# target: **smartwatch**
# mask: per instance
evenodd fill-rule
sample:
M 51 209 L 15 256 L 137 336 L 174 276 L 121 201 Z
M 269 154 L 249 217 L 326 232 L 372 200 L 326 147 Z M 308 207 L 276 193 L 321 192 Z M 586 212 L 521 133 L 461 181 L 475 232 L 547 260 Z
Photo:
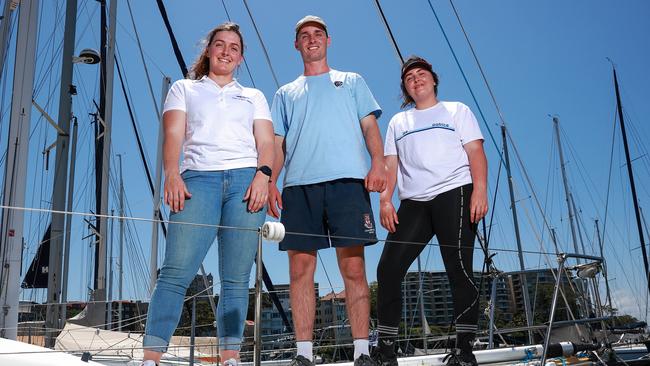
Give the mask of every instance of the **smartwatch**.
M 264 165 L 257 168 L 256 171 L 260 171 L 261 172 L 265 175 L 266 175 L 270 178 L 272 175 L 272 169 L 268 166 Z

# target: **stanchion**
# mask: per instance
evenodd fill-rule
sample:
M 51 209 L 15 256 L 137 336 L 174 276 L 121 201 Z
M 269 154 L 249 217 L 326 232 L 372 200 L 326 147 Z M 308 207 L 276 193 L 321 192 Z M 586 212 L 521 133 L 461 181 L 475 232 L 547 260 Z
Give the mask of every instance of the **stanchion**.
M 583 277 L 595 275 L 595 272 L 599 269 L 602 262 L 604 261 L 602 257 L 591 256 L 582 254 L 560 253 L 557 255 L 559 263 L 555 287 L 553 294 L 549 318 L 548 324 L 544 341 L 543 349 L 540 362 L 540 365 L 544 366 L 546 363 L 551 333 L 554 323 L 554 319 L 558 297 L 560 290 L 562 273 L 565 269 L 565 263 L 568 258 L 580 258 L 595 261 L 591 266 L 584 265 L 572 267 L 569 269 L 576 269 L 586 271 L 582 276 L 579 273 L 578 277 Z
M 192 305 L 191 324 L 190 347 L 189 366 L 194 366 L 195 356 L 195 339 L 196 317 L 196 297 L 195 295 L 192 299 Z
M 255 302 L 254 346 L 254 353 L 253 362 L 255 366 L 261 366 L 261 352 L 262 348 L 261 335 L 262 305 L 262 285 L 263 281 L 262 260 L 262 247 L 263 239 L 270 241 L 280 241 L 284 238 L 285 230 L 283 225 L 278 222 L 265 222 L 263 226 L 259 229 L 258 244 L 256 260 Z
M 492 280 L 491 289 L 490 301 L 489 306 L 489 338 L 488 349 L 494 349 L 494 328 L 495 324 L 494 319 L 496 303 L 497 285 L 498 280 L 499 276 L 493 276 Z

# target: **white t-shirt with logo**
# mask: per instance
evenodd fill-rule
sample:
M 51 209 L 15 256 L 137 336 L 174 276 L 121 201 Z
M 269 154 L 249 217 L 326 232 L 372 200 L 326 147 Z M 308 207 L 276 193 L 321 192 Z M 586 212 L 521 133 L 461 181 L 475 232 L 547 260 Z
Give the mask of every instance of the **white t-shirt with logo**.
M 165 101 L 164 112 L 171 110 L 180 110 L 186 112 L 186 130 L 182 149 L 181 172 L 189 169 L 202 171 L 215 170 L 224 170 L 257 166 L 257 153 L 253 130 L 253 121 L 257 119 L 271 120 L 269 106 L 262 92 L 253 88 L 244 87 L 235 80 L 222 87 L 205 75 L 202 79 L 196 80 L 185 79 L 176 81 L 172 86 Z
M 466 143 L 483 138 L 475 116 L 467 106 L 459 102 L 439 102 L 432 107 L 421 110 L 413 108 L 396 114 L 389 123 L 384 150 L 385 156 L 398 155 L 398 195 L 400 200 L 408 199 L 419 201 L 428 201 L 445 192 L 472 182 L 468 157 L 463 147 Z

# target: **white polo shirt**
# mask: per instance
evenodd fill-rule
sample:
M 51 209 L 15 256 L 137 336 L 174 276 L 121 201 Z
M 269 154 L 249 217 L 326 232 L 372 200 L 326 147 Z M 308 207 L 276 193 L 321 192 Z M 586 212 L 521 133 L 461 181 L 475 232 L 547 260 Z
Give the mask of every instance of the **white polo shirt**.
M 186 130 L 182 149 L 181 172 L 189 169 L 202 171 L 213 170 L 223 170 L 257 166 L 257 153 L 253 130 L 253 121 L 257 119 L 271 120 L 268 104 L 262 92 L 253 88 L 244 87 L 235 80 L 222 87 L 205 75 L 201 80 L 177 80 L 172 86 L 165 101 L 164 112 L 171 110 L 180 110 L 186 113 Z
M 409 199 L 419 201 L 430 201 L 439 194 L 472 182 L 467 155 L 462 145 L 483 138 L 475 116 L 467 106 L 459 102 L 439 102 L 432 107 L 422 110 L 412 108 L 396 114 L 389 123 L 384 150 L 385 156 L 398 155 L 398 195 L 400 200 Z

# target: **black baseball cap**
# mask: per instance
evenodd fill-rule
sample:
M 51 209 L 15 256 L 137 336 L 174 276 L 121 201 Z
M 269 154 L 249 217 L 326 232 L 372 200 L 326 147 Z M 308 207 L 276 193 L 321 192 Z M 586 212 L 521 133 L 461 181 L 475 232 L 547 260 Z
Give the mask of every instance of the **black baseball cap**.
M 401 78 L 404 79 L 405 74 L 409 71 L 414 68 L 421 68 L 426 70 L 434 74 L 432 66 L 429 62 L 422 58 L 418 56 L 410 56 L 403 64 L 401 70 Z

